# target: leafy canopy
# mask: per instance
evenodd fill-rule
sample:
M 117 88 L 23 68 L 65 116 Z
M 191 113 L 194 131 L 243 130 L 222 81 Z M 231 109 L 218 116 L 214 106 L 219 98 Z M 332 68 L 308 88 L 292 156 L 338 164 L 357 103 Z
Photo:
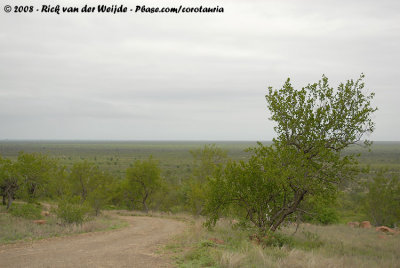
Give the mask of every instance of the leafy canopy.
M 190 178 L 185 182 L 183 189 L 184 189 L 185 203 L 186 207 L 195 215 L 200 215 L 203 211 L 206 200 L 207 185 L 206 181 L 208 177 L 214 173 L 216 168 L 226 162 L 227 156 L 227 151 L 217 147 L 214 143 L 195 150 L 191 150 L 190 152 L 193 157 L 193 171 Z
M 23 187 L 25 188 L 25 195 L 27 199 L 31 201 L 44 194 L 47 187 L 50 182 L 53 169 L 56 165 L 56 161 L 51 159 L 46 155 L 38 153 L 28 153 L 20 152 L 16 164 L 21 175 L 24 179 Z
M 9 159 L 5 159 L 0 157 L 0 191 L 3 198 L 3 204 L 5 204 L 7 198 L 7 209 L 11 208 L 12 203 L 20 188 L 22 183 L 22 178 L 19 171 L 18 172 L 17 164 Z
M 140 160 L 135 161 L 132 167 L 128 168 L 126 172 L 126 180 L 125 185 L 127 194 L 131 196 L 129 198 L 131 200 L 133 208 L 135 203 L 140 203 L 143 207 L 146 212 L 149 210 L 148 204 L 151 199 L 155 192 L 159 191 L 162 185 L 161 171 L 158 165 L 158 162 L 156 161 L 150 156 L 147 160 L 140 161 Z
M 400 221 L 400 178 L 398 175 L 382 170 L 380 170 L 373 178 L 373 179 L 366 184 L 368 191 L 367 195 L 365 196 L 364 209 L 371 221 L 376 225 L 396 226 Z
M 236 216 L 252 222 L 261 232 L 274 231 L 283 223 L 298 213 L 302 211 L 302 201 L 311 196 L 334 197 L 336 193 L 338 184 L 344 179 L 353 177 L 357 173 L 355 155 L 343 155 L 343 150 L 349 146 L 360 142 L 365 134 L 371 133 L 374 129 L 374 124 L 370 116 L 377 110 L 371 104 L 374 94 L 363 94 L 364 83 L 362 81 L 365 75 L 361 75 L 359 79 L 341 83 L 336 90 L 329 86 L 327 77 L 323 76 L 318 83 L 310 84 L 300 90 L 294 90 L 288 78 L 281 89 L 276 90 L 270 87 L 266 96 L 267 104 L 272 115 L 270 119 L 276 123 L 275 130 L 278 136 L 273 139 L 272 145 L 266 146 L 261 143 L 255 148 L 248 149 L 253 153 L 249 161 L 231 162 L 227 164 L 225 168 L 220 169 L 210 181 L 210 189 L 208 197 L 207 208 L 209 216 L 208 224 L 213 225 L 222 214 L 233 211 Z M 368 140 L 364 140 L 365 147 L 371 144 Z

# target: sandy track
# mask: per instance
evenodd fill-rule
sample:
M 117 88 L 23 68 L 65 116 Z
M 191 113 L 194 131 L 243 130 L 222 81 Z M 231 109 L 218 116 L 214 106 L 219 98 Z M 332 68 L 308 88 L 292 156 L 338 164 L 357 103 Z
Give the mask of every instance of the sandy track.
M 185 224 L 179 221 L 170 219 L 151 217 L 136 217 L 126 216 L 121 218 L 129 222 L 130 226 L 122 229 L 113 231 L 84 234 L 80 235 L 36 241 L 31 244 L 7 245 L 0 248 L 0 267 L 169 267 L 173 266 L 171 261 L 166 257 L 155 253 L 158 247 L 167 241 L 172 236 L 177 234 L 184 230 Z

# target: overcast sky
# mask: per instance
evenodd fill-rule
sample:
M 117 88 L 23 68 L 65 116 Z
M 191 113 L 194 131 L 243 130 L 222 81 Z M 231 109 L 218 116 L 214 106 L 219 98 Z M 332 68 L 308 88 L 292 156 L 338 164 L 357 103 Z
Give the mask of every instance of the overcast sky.
M 222 14 L 76 14 L 8 14 L 3 11 L 3 0 L 0 11 L 0 139 L 181 140 L 270 140 L 275 136 L 264 97 L 269 86 L 279 88 L 289 76 L 297 88 L 319 80 L 324 73 L 330 80 L 330 84 L 336 87 L 339 82 L 358 77 L 364 71 L 367 90 L 376 93 L 375 103 L 379 109 L 375 116 L 376 130 L 370 138 L 374 140 L 400 140 L 400 91 L 398 79 L 400 75 L 400 1 L 320 1 L 252 1 L 246 0 L 220 1 L 119 0 L 111 2 L 133 8 L 137 5 L 165 7 L 170 6 L 222 6 L 226 11 Z M 101 1 L 18 1 L 17 2 L 37 6 L 48 3 L 57 3 L 63 5 L 98 5 Z

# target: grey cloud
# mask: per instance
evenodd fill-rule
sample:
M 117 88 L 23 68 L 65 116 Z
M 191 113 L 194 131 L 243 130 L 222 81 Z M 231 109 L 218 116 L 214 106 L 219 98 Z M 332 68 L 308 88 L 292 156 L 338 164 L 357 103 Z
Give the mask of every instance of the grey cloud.
M 400 96 L 396 86 L 399 73 L 397 66 L 400 59 L 400 6 L 398 1 L 243 1 L 149 1 L 145 5 L 219 5 L 225 7 L 225 13 L 212 15 L 196 14 L 177 15 L 165 14 L 99 15 L 23 15 L 19 16 L 0 14 L 0 115 L 0 138 L 121 139 L 272 139 L 274 134 L 264 98 L 268 86 L 280 87 L 287 77 L 291 77 L 295 86 L 300 87 L 318 80 L 323 73 L 329 77 L 333 86 L 344 80 L 358 77 L 361 72 L 365 72 L 367 86 L 376 92 L 376 104 L 380 109 L 376 115 L 377 129 L 372 138 L 379 140 L 398 140 L 400 129 L 396 119 L 400 111 L 396 101 Z M 83 5 L 78 1 L 61 1 L 60 4 Z M 132 5 L 130 1 L 119 2 Z M 96 1 L 88 2 L 97 5 Z

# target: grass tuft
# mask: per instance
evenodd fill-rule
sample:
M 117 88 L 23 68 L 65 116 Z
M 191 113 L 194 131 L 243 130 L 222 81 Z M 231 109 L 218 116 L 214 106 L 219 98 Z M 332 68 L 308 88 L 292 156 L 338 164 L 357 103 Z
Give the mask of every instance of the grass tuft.
M 10 213 L 1 212 L 0 215 L 0 244 L 6 244 L 21 241 L 28 241 L 54 237 L 90 232 L 108 230 L 116 229 L 124 227 L 128 225 L 125 221 L 111 217 L 107 215 L 104 215 L 92 218 L 91 220 L 78 225 L 76 224 L 61 224 L 59 220 L 53 215 L 45 218 L 47 224 L 39 225 L 33 222 L 33 220 L 14 216 Z
M 372 229 L 351 228 L 344 225 L 336 225 L 322 226 L 307 224 L 302 224 L 294 235 L 295 226 L 285 227 L 265 241 L 254 241 L 249 238 L 255 233 L 250 229 L 242 230 L 232 226 L 229 220 L 220 220 L 211 232 L 202 226 L 203 220 L 200 218 L 192 221 L 186 233 L 178 237 L 167 246 L 164 250 L 171 252 L 179 267 L 325 267 L 399 267 L 400 259 L 400 235 L 387 235 L 387 239 L 378 238 L 381 234 Z M 225 242 L 221 245 L 211 241 L 215 238 Z

